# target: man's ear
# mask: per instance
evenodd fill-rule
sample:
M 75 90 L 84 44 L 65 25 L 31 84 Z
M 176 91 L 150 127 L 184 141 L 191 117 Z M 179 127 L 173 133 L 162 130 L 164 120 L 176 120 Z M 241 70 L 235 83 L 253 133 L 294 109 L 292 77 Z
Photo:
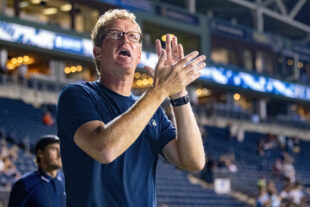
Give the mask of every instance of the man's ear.
M 38 150 L 37 155 L 40 159 L 42 159 L 43 153 L 43 151 L 42 150 Z
M 93 53 L 95 60 L 100 61 L 102 56 L 102 49 L 100 47 L 96 46 L 94 46 L 93 51 Z

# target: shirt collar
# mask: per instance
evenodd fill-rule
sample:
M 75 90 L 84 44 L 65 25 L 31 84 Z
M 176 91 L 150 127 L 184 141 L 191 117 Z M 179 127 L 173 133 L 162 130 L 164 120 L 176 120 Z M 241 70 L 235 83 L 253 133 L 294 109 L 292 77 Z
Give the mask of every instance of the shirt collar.
M 57 172 L 57 174 L 55 178 L 53 178 L 43 171 L 42 168 L 39 167 L 38 172 L 39 175 L 41 180 L 46 181 L 44 182 L 49 182 L 54 179 L 62 180 L 60 176 L 59 177 L 59 172 Z

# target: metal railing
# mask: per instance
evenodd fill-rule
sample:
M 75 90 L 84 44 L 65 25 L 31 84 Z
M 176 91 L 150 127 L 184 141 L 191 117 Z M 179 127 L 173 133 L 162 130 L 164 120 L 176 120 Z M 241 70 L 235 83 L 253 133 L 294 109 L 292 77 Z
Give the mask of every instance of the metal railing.
M 47 103 L 56 104 L 58 98 L 59 92 L 66 83 L 61 83 L 54 80 L 51 80 L 46 77 L 42 76 L 38 77 L 31 77 L 28 79 L 19 79 L 11 75 L 0 74 L 0 97 L 4 97 L 17 99 L 21 99 L 28 103 L 32 103 L 35 105 L 39 105 L 43 103 Z
M 10 193 L 11 189 L 6 187 L 0 187 L 0 207 L 6 207 L 8 206 L 9 198 Z

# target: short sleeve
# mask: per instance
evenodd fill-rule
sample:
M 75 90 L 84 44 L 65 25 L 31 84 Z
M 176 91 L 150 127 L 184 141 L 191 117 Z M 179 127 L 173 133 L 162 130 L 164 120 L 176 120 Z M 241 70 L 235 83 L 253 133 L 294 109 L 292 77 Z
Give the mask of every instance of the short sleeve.
M 93 101 L 88 91 L 79 85 L 70 84 L 63 88 L 60 94 L 57 107 L 57 115 L 56 115 L 58 131 L 58 135 L 60 138 L 67 137 L 73 138 L 76 131 L 80 126 L 87 122 L 95 120 L 101 120 Z
M 171 140 L 176 138 L 176 129 L 173 125 L 172 123 L 168 118 L 166 114 L 162 108 L 161 106 L 159 109 L 159 119 L 161 124 L 160 131 L 159 148 L 159 152 L 161 152 L 165 145 L 171 141 Z

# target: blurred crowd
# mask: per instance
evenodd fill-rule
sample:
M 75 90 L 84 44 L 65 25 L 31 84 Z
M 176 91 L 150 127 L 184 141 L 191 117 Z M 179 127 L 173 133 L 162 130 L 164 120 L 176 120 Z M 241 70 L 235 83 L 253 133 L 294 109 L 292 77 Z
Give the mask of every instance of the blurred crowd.
M 282 153 L 283 152 L 287 152 L 287 153 L 292 155 L 297 154 L 301 152 L 300 143 L 300 141 L 298 137 L 289 138 L 282 135 L 278 135 L 272 134 L 271 133 L 264 136 L 262 136 L 259 141 L 258 148 L 257 146 L 258 153 L 260 157 L 268 156 L 270 155 L 270 151 L 274 149 L 280 149 Z
M 272 175 L 273 179 L 267 179 L 264 177 L 259 180 L 257 184 L 259 190 L 259 194 L 257 198 L 257 207 L 308 207 L 306 194 L 304 187 L 301 183 L 296 182 L 296 171 L 294 165 L 294 156 L 301 153 L 300 142 L 297 137 L 290 138 L 286 138 L 283 136 L 277 136 L 272 134 L 268 134 L 268 135 L 260 138 L 258 146 L 258 153 L 260 157 L 264 160 L 264 158 L 268 159 L 272 150 L 275 149 L 280 149 L 280 153 L 278 158 L 274 162 L 272 169 Z M 284 184 L 280 191 L 277 190 L 275 183 L 276 180 Z
M 258 181 L 259 193 L 257 200 L 257 207 L 308 207 L 307 203 L 307 199 L 305 195 L 304 189 L 302 184 L 298 183 L 294 183 L 286 182 L 286 183 L 280 192 L 279 193 L 274 183 L 271 179 L 267 181 L 266 178 L 262 178 Z
M 0 139 L 0 186 L 7 187 L 11 187 L 14 182 L 18 179 L 20 178 L 20 173 L 17 169 L 15 165 L 15 163 L 18 158 L 18 146 L 16 145 L 12 145 L 11 147 L 7 147 L 9 146 L 4 138 Z
M 310 200 L 307 200 L 306 188 L 302 184 L 297 182 L 301 180 L 296 178 L 296 170 L 294 165 L 295 159 L 304 157 L 305 153 L 301 150 L 300 141 L 297 137 L 286 137 L 282 135 L 277 135 L 270 133 L 261 136 L 258 140 L 256 150 L 257 148 L 257 164 L 256 168 L 261 170 L 261 172 L 265 172 L 264 175 L 257 183 L 258 188 L 256 202 L 256 207 L 307 207 Z M 236 164 L 235 157 L 236 149 L 238 149 L 237 145 L 241 144 L 244 140 L 244 131 L 234 124 L 230 124 L 228 127 L 226 136 L 227 140 L 225 144 L 227 152 L 223 154 L 217 155 L 218 159 L 214 159 L 212 154 L 207 154 L 207 162 L 205 167 L 200 175 L 202 179 L 210 183 L 214 183 L 214 176 L 222 175 L 225 171 L 228 178 L 231 173 L 238 173 L 238 165 Z M 201 133 L 204 138 L 204 144 L 207 140 L 207 132 L 201 127 Z

